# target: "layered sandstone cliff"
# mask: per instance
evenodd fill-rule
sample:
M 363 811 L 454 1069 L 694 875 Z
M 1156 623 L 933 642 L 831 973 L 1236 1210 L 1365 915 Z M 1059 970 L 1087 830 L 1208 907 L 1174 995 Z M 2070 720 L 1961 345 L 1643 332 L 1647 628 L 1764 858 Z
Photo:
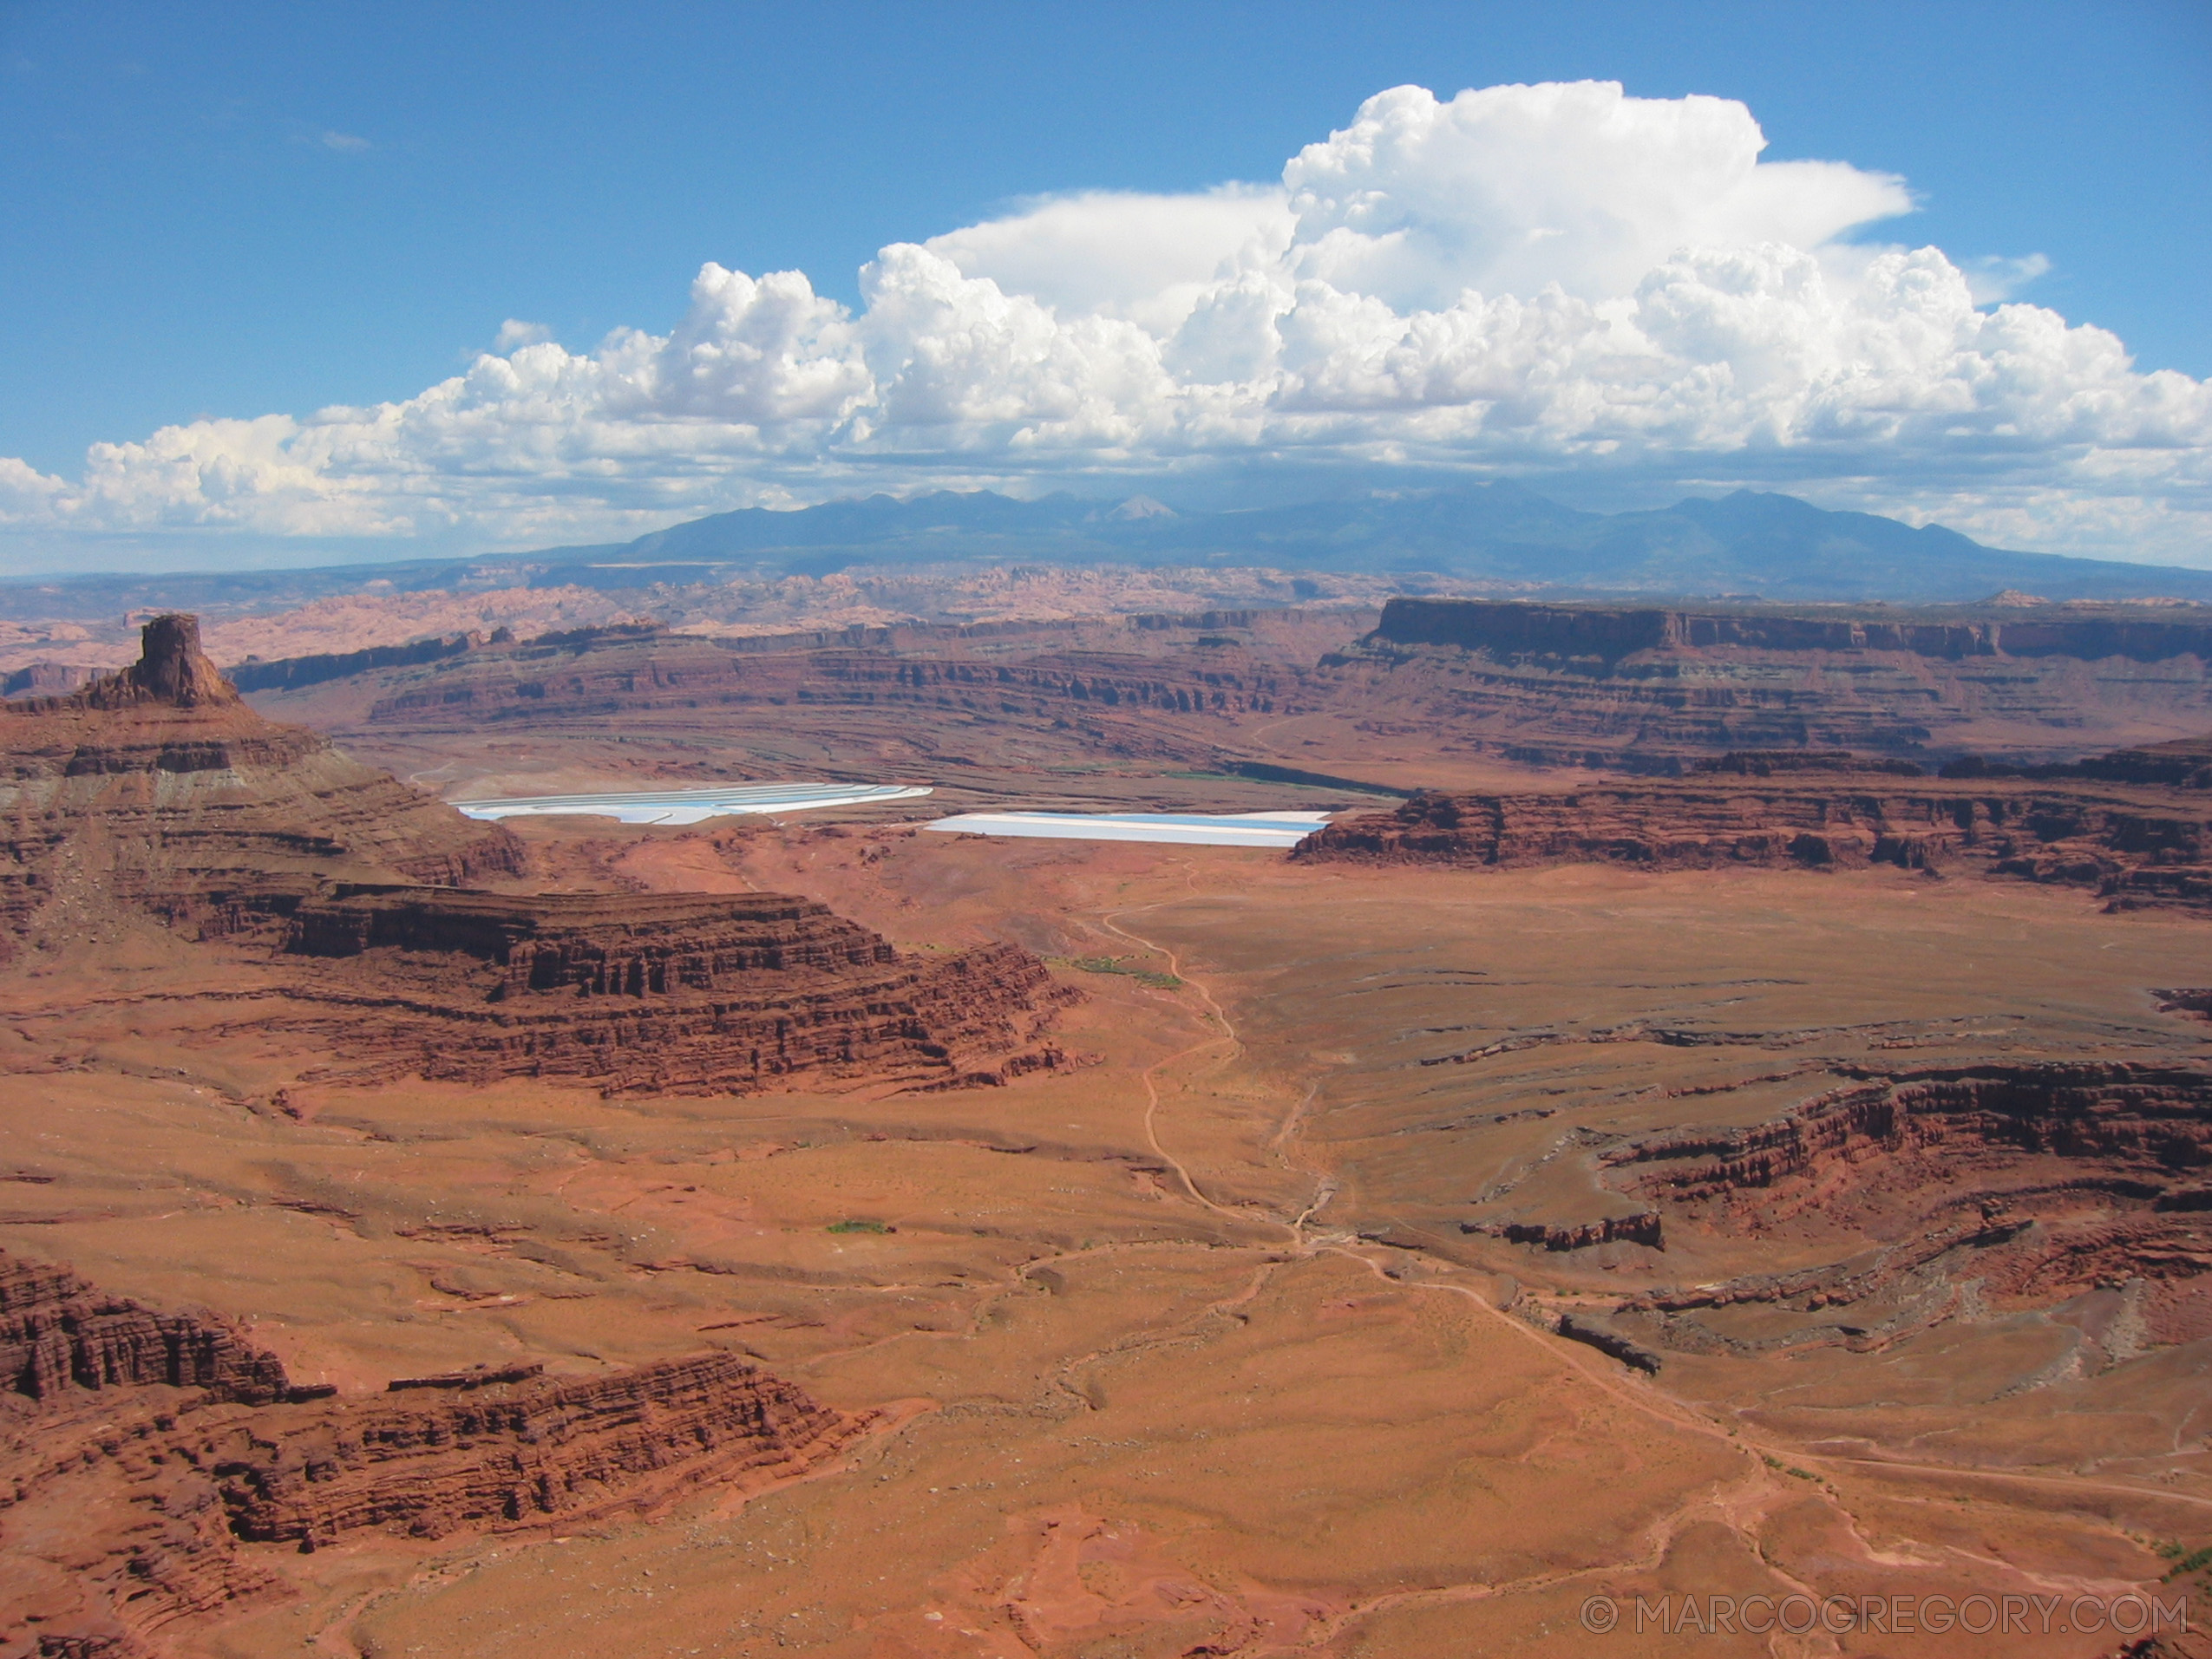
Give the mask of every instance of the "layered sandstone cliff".
M 9 855 L 0 865 L 0 941 L 21 932 L 38 910 L 58 901 L 95 913 L 121 905 L 218 931 L 286 911 L 330 877 L 397 877 L 443 885 L 515 869 L 518 849 L 504 831 L 473 822 L 383 773 L 348 760 L 316 733 L 269 722 L 249 708 L 200 650 L 195 618 L 165 615 L 146 624 L 141 661 L 74 694 L 0 705 L 0 827 Z
M 1231 714 L 1271 711 L 1297 688 L 1293 676 L 1222 637 L 1215 647 L 1186 656 L 1135 649 L 1156 623 L 1249 629 L 1255 613 L 1230 611 L 1172 618 L 1133 617 L 1115 627 L 1065 624 L 852 629 L 815 635 L 712 638 L 638 627 L 554 635 L 436 665 L 412 686 L 374 703 L 371 723 L 416 724 L 461 717 L 475 722 L 533 722 L 551 717 L 764 704 L 952 708 L 996 714 L 1010 703 L 1043 714 Z
M 66 1267 L 24 1261 L 0 1252 L 0 1388 L 35 1400 L 51 1401 L 74 1389 L 101 1390 L 153 1384 L 202 1390 L 210 1398 L 263 1405 L 288 1397 L 291 1388 L 282 1364 L 219 1320 L 149 1310 L 132 1301 L 103 1295 Z
M 2067 1303 L 2110 1356 L 2212 1336 L 2212 1070 L 2199 1065 L 2075 1060 L 2004 1061 L 1893 1073 L 1866 1070 L 1756 1125 L 1674 1129 L 1620 1143 L 1597 1154 L 1610 1183 L 1657 1206 L 1653 1213 L 1705 1231 L 1738 1235 L 1836 1228 L 1852 1247 L 1837 1263 L 1643 1293 L 1616 1310 L 1615 1328 L 1663 1349 L 1752 1352 L 1823 1342 L 1875 1349 L 1974 1307 L 2045 1308 Z
M 1664 774 L 1722 750 L 1843 748 L 1882 755 L 1939 761 L 1969 750 L 2053 759 L 2201 728 L 2212 719 L 2212 621 L 2196 606 L 2169 617 L 2118 607 L 2029 617 L 1947 611 L 1787 610 L 1753 606 L 1705 611 L 1397 598 L 1360 644 L 1325 657 L 1307 694 L 1394 729 L 1416 724 L 1453 745 L 1521 761 Z
M 2212 902 L 2212 807 L 2201 794 L 2091 783 L 1902 778 L 1828 757 L 1821 767 L 1752 755 L 1692 778 L 1600 784 L 1551 794 L 1420 794 L 1391 812 L 1338 820 L 1300 843 L 1295 859 L 1496 868 L 1548 862 L 1613 862 L 1655 870 L 1779 864 L 1831 868 L 1886 863 L 1914 869 L 1974 871 L 2096 888 L 2117 905 L 2156 905 L 2200 908 Z
M 1 1400 L 0 1483 L 0 1656 L 141 1659 L 166 1653 L 195 1624 L 291 1598 L 279 1558 L 250 1546 L 280 1542 L 310 1551 L 373 1532 L 415 1539 L 651 1511 L 704 1486 L 749 1491 L 808 1473 L 869 1430 L 875 1414 L 831 1410 L 794 1385 L 728 1353 L 702 1354 L 589 1375 L 546 1378 L 527 1365 L 468 1377 L 472 1386 L 352 1399 L 287 1387 L 276 1360 L 236 1345 L 199 1369 L 125 1342 L 101 1375 L 77 1370 Z M 50 1317 L 95 1322 L 135 1314 L 163 1331 L 213 1327 L 103 1295 L 62 1268 L 0 1257 L 0 1342 L 16 1363 L 24 1328 Z
M 232 1532 L 244 1540 L 319 1545 L 365 1528 L 435 1538 L 460 1528 L 488 1528 L 659 1502 L 684 1490 L 762 1471 L 794 1474 L 851 1439 L 867 1422 L 822 1407 L 802 1390 L 733 1355 L 716 1353 L 598 1376 L 539 1380 L 410 1403 L 336 1402 L 320 1410 L 296 1410 L 215 1427 L 194 1448 L 194 1461 L 214 1474 Z
M 859 627 L 806 634 L 718 637 L 644 628 L 593 630 L 482 648 L 437 661 L 366 673 L 283 697 L 317 723 L 369 746 L 471 747 L 521 731 L 553 737 L 687 735 L 710 730 L 724 754 L 748 754 L 762 771 L 800 765 L 825 776 L 946 775 L 947 767 L 1031 767 L 1049 755 L 1210 766 L 1240 721 L 1297 713 L 1304 668 L 1358 626 L 1341 614 L 1225 611 L 1167 616 L 939 626 Z
M 2183 1209 L 2212 1166 L 2212 1072 L 2200 1067 L 2111 1060 L 1999 1063 L 1868 1076 L 1811 1098 L 1764 1123 L 1718 1131 L 1685 1130 L 1650 1137 L 1607 1154 L 1604 1162 L 1633 1173 L 1640 1192 L 1683 1202 L 1811 1181 L 1827 1170 L 1870 1165 L 1868 1153 L 1940 1155 L 1960 1164 L 1999 1165 L 2032 1156 L 2085 1162 L 2144 1202 Z M 1823 1184 L 1818 1201 L 1833 1201 L 1833 1184 Z
M 930 1088 L 991 1081 L 1067 1061 L 1044 1034 L 1064 996 L 1037 957 L 1005 944 L 944 955 L 902 957 L 885 940 L 815 902 L 780 894 L 506 895 L 424 888 L 362 886 L 301 905 L 291 923 L 290 950 L 321 965 L 294 985 L 295 997 L 332 1011 L 308 1019 L 363 1077 L 399 1070 L 475 1081 L 502 1075 L 577 1076 L 608 1090 L 749 1092 L 797 1073 Z

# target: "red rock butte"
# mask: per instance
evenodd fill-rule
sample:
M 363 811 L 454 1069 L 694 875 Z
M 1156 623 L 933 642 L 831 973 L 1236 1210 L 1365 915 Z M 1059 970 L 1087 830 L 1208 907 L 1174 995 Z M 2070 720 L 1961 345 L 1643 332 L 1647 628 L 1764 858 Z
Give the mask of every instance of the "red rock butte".
M 585 1077 L 608 1091 L 749 1093 L 793 1074 L 922 1088 L 1002 1083 L 1011 1076 L 1070 1062 L 1044 1035 L 1068 993 L 1055 991 L 1042 962 L 1020 947 L 1003 944 L 939 956 L 902 957 L 887 941 L 813 901 L 782 894 L 504 894 L 418 887 L 348 886 L 298 908 L 287 949 L 323 968 L 295 980 L 290 991 L 337 1052 L 362 1063 L 352 1074 L 364 1081 L 398 1072 L 480 1081 L 503 1075 Z
M 111 914 L 116 903 L 206 931 L 229 931 L 285 914 L 330 878 L 402 878 L 445 885 L 516 871 L 520 849 L 503 830 L 469 821 L 439 801 L 344 754 L 317 733 L 269 722 L 249 707 L 200 650 L 196 618 L 167 614 L 144 625 L 141 661 L 72 695 L 0 704 L 0 813 L 9 854 L 0 867 L 0 949 L 40 920 L 66 936 Z

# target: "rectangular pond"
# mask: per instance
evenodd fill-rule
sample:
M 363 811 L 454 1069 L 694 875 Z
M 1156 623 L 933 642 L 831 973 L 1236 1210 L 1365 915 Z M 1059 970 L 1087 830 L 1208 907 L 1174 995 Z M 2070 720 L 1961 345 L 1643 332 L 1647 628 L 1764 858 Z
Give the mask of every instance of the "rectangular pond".
M 1145 813 L 1077 813 L 1005 811 L 965 813 L 934 821 L 925 827 L 936 832 L 983 835 L 1160 843 L 1177 845 L 1289 848 L 1328 822 L 1331 813 L 1312 812 L 1273 812 L 1234 814 Z
M 690 825 L 718 816 L 778 813 L 924 797 L 933 792 L 925 787 L 811 783 L 748 783 L 681 788 L 457 800 L 450 804 L 468 817 L 493 821 L 507 818 L 556 815 L 604 816 L 630 824 Z

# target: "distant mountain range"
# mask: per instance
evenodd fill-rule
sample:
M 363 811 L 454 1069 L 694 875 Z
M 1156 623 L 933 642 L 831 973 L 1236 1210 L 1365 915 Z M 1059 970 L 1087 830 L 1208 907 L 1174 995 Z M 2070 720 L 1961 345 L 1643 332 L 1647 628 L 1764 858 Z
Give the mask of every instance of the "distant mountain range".
M 1941 526 L 1914 527 L 1878 515 L 1824 510 L 1786 495 L 1740 491 L 1718 500 L 1688 499 L 1666 509 L 1607 514 L 1570 509 L 1509 481 L 1473 487 L 1241 511 L 1178 513 L 1144 495 L 1114 503 L 1058 493 L 1028 501 L 987 492 L 940 492 L 902 501 L 883 494 L 792 511 L 746 509 L 681 524 L 625 544 L 549 549 L 525 554 L 280 572 L 49 578 L 0 584 L 0 616 L 104 615 L 145 604 L 208 609 L 300 602 L 383 580 L 397 591 L 576 585 L 619 591 L 789 574 L 820 575 L 857 565 L 959 562 L 1266 566 L 1292 571 L 1426 573 L 1538 587 L 1557 593 L 1683 598 L 1969 604 L 2009 589 L 2053 599 L 2212 598 L 2212 572 L 1995 550 Z

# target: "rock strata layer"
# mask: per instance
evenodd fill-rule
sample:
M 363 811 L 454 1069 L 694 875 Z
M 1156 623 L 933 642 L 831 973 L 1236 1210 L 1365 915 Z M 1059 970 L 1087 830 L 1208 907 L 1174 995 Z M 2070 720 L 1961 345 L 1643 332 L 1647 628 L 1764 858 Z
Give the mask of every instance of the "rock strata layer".
M 435 1538 L 460 1528 L 490 1528 L 605 1509 L 612 1499 L 635 1505 L 764 1468 L 795 1473 L 850 1439 L 865 1423 L 821 1406 L 801 1389 L 730 1354 L 716 1354 L 650 1364 L 609 1375 L 493 1385 L 422 1404 L 337 1403 L 317 1413 L 300 1410 L 214 1429 L 195 1449 L 195 1461 L 215 1473 L 232 1532 L 247 1541 L 323 1545 L 365 1528 Z
M 154 1384 L 204 1390 L 209 1398 L 264 1405 L 286 1397 L 290 1387 L 282 1364 L 219 1320 L 154 1311 L 129 1300 L 104 1296 L 65 1267 L 27 1262 L 0 1253 L 0 1388 L 39 1401 L 51 1401 L 74 1389 L 99 1390 Z
M 1971 1067 L 1877 1076 L 1823 1094 L 1763 1124 L 1721 1132 L 1685 1131 L 1645 1139 L 1604 1160 L 1635 1173 L 1639 1191 L 1684 1203 L 1815 1179 L 1832 1165 L 1849 1176 L 1875 1152 L 1990 1158 L 2041 1156 L 2085 1162 L 2125 1187 L 2129 1195 L 2154 1205 L 2170 1191 L 2189 1191 L 2212 1163 L 2212 1072 L 2200 1067 L 2079 1061 Z M 1834 1197 L 1831 1185 L 1822 1187 L 1823 1202 Z
M 950 709 L 978 715 L 1018 710 L 1063 716 L 1270 713 L 1295 689 L 1295 679 L 1227 642 L 1199 659 L 1168 659 L 1129 650 L 1071 648 L 1054 637 L 1083 630 L 1046 624 L 848 630 L 817 635 L 714 639 L 642 629 L 590 630 L 542 638 L 435 666 L 419 684 L 375 702 L 369 719 L 378 724 L 428 724 L 460 717 L 474 722 L 534 723 L 552 717 L 786 703 Z M 1170 618 L 1134 617 L 1122 632 L 1144 631 L 1148 623 L 1247 627 L 1252 613 L 1231 611 Z
M 1526 762 L 1668 774 L 1722 750 L 1839 748 L 1934 761 L 1975 749 L 2054 758 L 2212 724 L 2212 624 L 2196 606 L 2177 620 L 2115 608 L 2032 617 L 1894 611 L 1685 610 L 1398 598 L 1387 603 L 1378 628 L 1355 646 L 1325 656 L 1306 695 L 1365 715 L 1382 729 L 1427 728 L 1456 746 Z
M 54 923 L 64 931 L 94 922 L 120 905 L 211 931 L 229 931 L 287 911 L 331 877 L 393 877 L 443 885 L 515 870 L 518 846 L 503 830 L 468 820 L 441 803 L 340 754 L 315 732 L 272 723 L 251 709 L 200 650 L 195 618 L 165 615 L 145 624 L 141 660 L 73 694 L 0 705 L 0 825 L 8 856 L 0 861 L 0 941 L 22 933 L 43 907 L 63 906 Z
M 481 1368 L 465 1387 L 338 1400 L 327 1389 L 289 1389 L 277 1361 L 235 1343 L 195 1369 L 130 1335 L 143 1330 L 208 1332 L 215 1327 L 101 1295 L 65 1269 L 0 1257 L 0 1341 L 11 1364 L 58 1318 L 107 1333 L 83 1349 L 109 1356 L 104 1374 L 43 1376 L 0 1420 L 0 1659 L 147 1659 L 169 1652 L 199 1623 L 289 1599 L 292 1592 L 260 1544 L 287 1544 L 308 1551 L 377 1532 L 400 1539 L 645 1512 L 710 1485 L 750 1490 L 808 1473 L 868 1431 L 876 1415 L 831 1410 L 794 1385 L 730 1353 L 699 1354 L 588 1376 L 542 1377 L 528 1364 Z
M 1816 1237 L 1831 1228 L 1852 1247 L 1836 1263 L 1641 1293 L 1616 1308 L 1608 1329 L 1662 1350 L 1751 1354 L 1830 1344 L 1870 1352 L 1973 1309 L 2031 1310 L 2069 1304 L 2109 1358 L 2212 1336 L 2212 1071 L 2201 1065 L 2075 1060 L 2004 1062 L 1859 1074 L 1751 1126 L 1679 1128 L 1618 1143 L 1596 1154 L 1608 1185 L 1656 1207 L 1670 1231 Z
M 1879 863 L 1925 871 L 1967 870 L 2095 888 L 2117 906 L 2212 907 L 2212 808 L 2202 793 L 2093 784 L 1907 779 L 1863 774 L 1838 764 L 1822 769 L 1724 762 L 1722 770 L 1679 781 L 1622 781 L 1545 794 L 1419 794 L 1391 812 L 1338 820 L 1300 843 L 1295 859 L 1493 868 L 1557 862 L 1611 862 L 1653 870 L 1757 865 L 1844 868 Z
M 291 950 L 325 965 L 293 985 L 295 998 L 339 1010 L 311 1021 L 362 1077 L 407 1072 L 473 1081 L 512 1075 L 584 1077 L 607 1091 L 750 1092 L 797 1072 L 927 1088 L 991 1082 L 1068 1061 L 1043 1035 L 1063 1001 L 1041 960 L 1010 944 L 943 955 L 902 957 L 885 940 L 813 901 L 783 895 L 505 895 L 427 888 L 361 886 L 301 906 L 291 920 Z

